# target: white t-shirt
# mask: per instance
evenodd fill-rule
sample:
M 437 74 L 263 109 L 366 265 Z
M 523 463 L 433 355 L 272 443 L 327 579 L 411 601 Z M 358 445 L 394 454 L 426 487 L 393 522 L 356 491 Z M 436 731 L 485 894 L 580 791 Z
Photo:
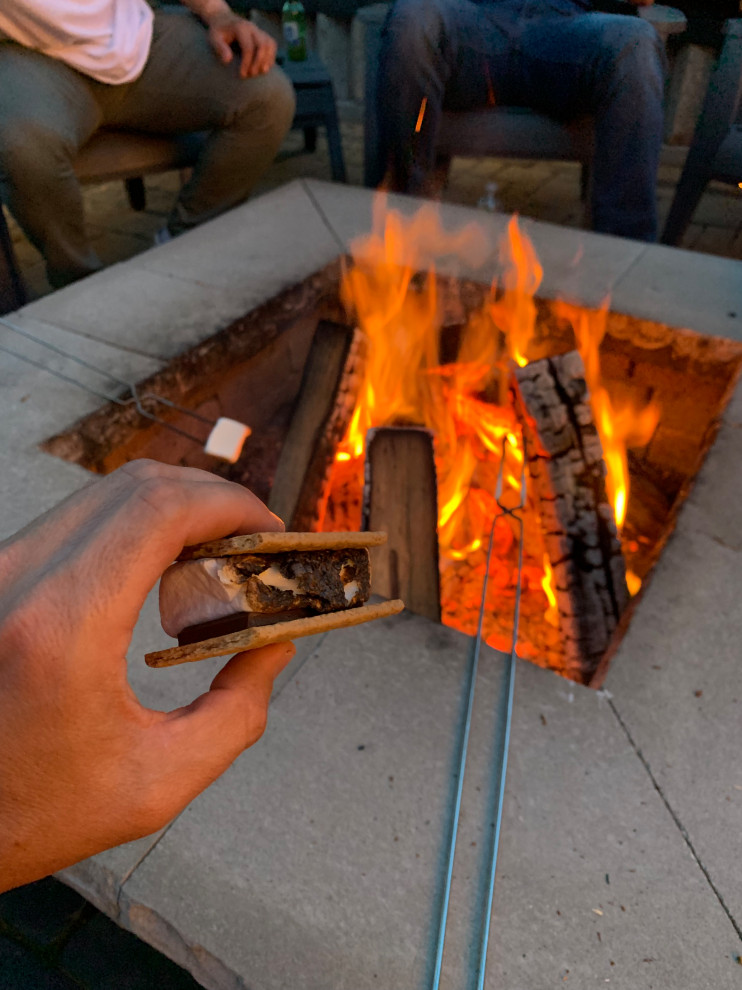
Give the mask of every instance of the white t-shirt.
M 62 61 L 79 71 L 101 82 L 113 84 L 129 82 L 140 74 L 148 57 L 152 34 L 153 11 L 144 0 L 0 0 L 0 35 Z

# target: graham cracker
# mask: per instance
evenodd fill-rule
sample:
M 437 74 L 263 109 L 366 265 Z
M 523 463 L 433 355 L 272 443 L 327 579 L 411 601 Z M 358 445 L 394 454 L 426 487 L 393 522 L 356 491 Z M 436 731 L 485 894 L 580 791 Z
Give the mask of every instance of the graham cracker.
M 376 604 L 361 606 L 334 612 L 251 628 L 195 643 L 146 654 L 145 661 L 150 667 L 165 667 L 217 656 L 229 655 L 270 644 L 360 624 L 399 613 L 404 609 L 404 601 L 397 599 Z
M 261 532 L 213 541 L 184 548 L 177 560 L 182 560 L 239 555 L 255 552 L 265 553 L 316 550 L 346 549 L 375 547 L 384 544 L 388 538 L 386 532 L 342 532 L 334 533 L 292 532 Z

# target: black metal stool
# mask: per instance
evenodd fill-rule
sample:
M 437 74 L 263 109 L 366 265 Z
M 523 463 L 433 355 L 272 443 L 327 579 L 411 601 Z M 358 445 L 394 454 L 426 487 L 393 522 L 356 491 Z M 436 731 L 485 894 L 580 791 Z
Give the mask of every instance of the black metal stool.
M 296 110 L 292 129 L 304 129 L 306 150 L 312 152 L 316 146 L 316 131 L 318 126 L 324 126 L 326 133 L 333 181 L 346 182 L 346 173 L 333 86 L 328 70 L 316 54 L 309 53 L 306 60 L 297 62 L 279 56 L 281 67 L 292 82 L 296 93 Z

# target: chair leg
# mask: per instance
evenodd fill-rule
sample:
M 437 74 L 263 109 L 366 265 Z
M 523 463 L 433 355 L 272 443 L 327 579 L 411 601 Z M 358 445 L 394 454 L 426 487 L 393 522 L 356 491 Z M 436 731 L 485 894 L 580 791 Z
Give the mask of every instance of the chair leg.
M 345 165 L 340 132 L 337 114 L 333 105 L 332 111 L 326 114 L 325 122 L 332 177 L 334 181 L 343 183 L 347 182 Z
M 143 177 L 126 178 L 124 182 L 129 203 L 132 210 L 140 212 L 146 208 L 146 192 Z
M 24 285 L 17 264 L 2 205 L 0 203 L 0 316 L 11 312 L 26 304 L 27 298 Z
M 709 162 L 686 162 L 686 164 L 675 192 L 668 217 L 661 238 L 661 243 L 678 247 L 689 225 L 694 212 L 699 203 L 707 184 L 711 177 L 711 168 Z
M 432 177 L 432 184 L 433 194 L 435 198 L 441 196 L 448 185 L 452 160 L 451 155 L 437 154 Z
M 590 194 L 592 177 L 591 168 L 591 162 L 583 161 L 580 174 L 580 199 L 583 204 L 587 202 Z
M 304 127 L 304 147 L 306 152 L 312 153 L 316 151 L 317 141 L 317 127 Z

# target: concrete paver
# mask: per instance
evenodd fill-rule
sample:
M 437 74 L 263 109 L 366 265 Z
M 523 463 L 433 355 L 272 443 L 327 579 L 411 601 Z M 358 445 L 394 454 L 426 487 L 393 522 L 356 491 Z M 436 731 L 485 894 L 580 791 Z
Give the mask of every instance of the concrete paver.
M 737 853 L 740 816 L 742 812 L 742 780 L 738 757 L 742 743 L 742 687 L 739 676 L 742 634 L 742 607 L 738 598 L 742 577 L 742 549 L 738 526 L 730 523 L 738 513 L 742 444 L 739 389 L 735 400 L 726 413 L 720 434 L 680 515 L 677 530 L 665 549 L 610 671 L 605 685 L 614 695 L 614 706 L 650 769 L 655 782 L 683 826 L 689 840 L 739 930 L 742 926 L 742 871 Z
M 742 339 L 742 311 L 740 305 L 740 267 L 737 261 L 659 245 L 647 245 L 626 275 L 617 281 L 612 297 L 612 306 L 615 310 L 676 327 L 684 327 L 703 333 L 727 337 L 737 340 Z

